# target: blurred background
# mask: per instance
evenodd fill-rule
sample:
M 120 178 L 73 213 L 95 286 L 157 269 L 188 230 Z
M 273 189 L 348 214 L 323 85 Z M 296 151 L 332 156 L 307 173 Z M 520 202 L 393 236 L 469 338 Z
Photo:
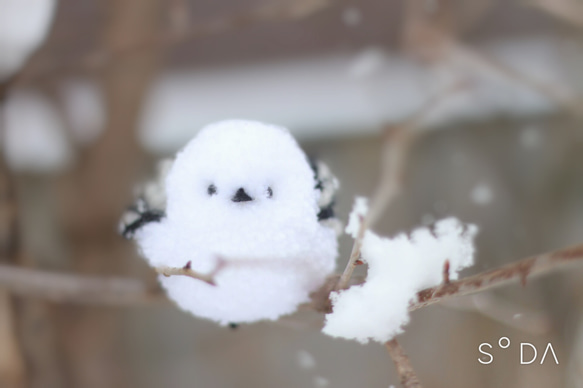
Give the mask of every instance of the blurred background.
M 417 132 L 404 167 L 401 192 L 374 229 L 388 237 L 451 215 L 479 226 L 476 272 L 583 241 L 583 3 L 578 0 L 95 0 L 0 0 L 0 101 L 1 117 L 0 232 L 1 262 L 45 271 L 133 277 L 155 285 L 155 273 L 138 257 L 134 246 L 117 235 L 118 217 L 131 201 L 133 185 L 152 174 L 157 159 L 175 154 L 206 122 L 229 118 L 256 119 L 287 126 L 308 153 L 326 161 L 342 183 L 337 200 L 337 215 L 345 222 L 355 195 L 370 196 L 378 183 L 387 132 L 397 129 Z M 243 326 L 234 331 L 190 316 L 167 303 L 122 307 L 108 307 L 59 304 L 12 294 L 0 286 L 0 388 L 36 387 L 377 387 L 398 386 L 398 377 L 384 346 L 333 339 L 319 333 L 324 315 L 305 310 L 277 322 Z M 415 311 L 401 341 L 425 387 L 583 387 L 583 266 L 537 280 Z M 538 348 L 538 360 L 531 365 L 520 365 L 519 342 L 529 342 Z M 480 365 L 478 347 L 483 341 L 493 344 L 493 364 Z M 345 234 L 340 239 L 339 272 L 344 268 L 353 242 Z M 560 362 L 558 366 L 549 356 L 541 366 L 539 359 L 550 341 Z M 508 351 L 496 346 L 502 335 L 512 340 Z

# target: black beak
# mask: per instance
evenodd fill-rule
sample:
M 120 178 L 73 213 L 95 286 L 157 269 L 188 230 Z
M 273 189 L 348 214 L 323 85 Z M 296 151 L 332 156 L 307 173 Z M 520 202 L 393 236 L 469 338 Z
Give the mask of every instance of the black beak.
M 243 188 L 239 188 L 236 193 L 234 197 L 232 199 L 233 202 L 244 202 L 253 201 L 253 198 L 248 195 Z

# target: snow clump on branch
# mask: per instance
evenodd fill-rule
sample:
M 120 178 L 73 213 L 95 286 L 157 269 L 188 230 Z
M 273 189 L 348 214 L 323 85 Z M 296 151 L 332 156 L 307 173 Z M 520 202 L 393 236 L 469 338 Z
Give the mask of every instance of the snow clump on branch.
M 361 251 L 362 260 L 368 264 L 368 275 L 365 283 L 331 294 L 333 312 L 327 315 L 323 332 L 331 336 L 356 340 L 362 343 L 372 340 L 384 343 L 403 331 L 403 326 L 409 322 L 408 306 L 415 300 L 417 292 L 425 288 L 435 286 L 442 282 L 445 262 L 449 260 L 449 279 L 456 280 L 459 271 L 473 264 L 474 249 L 473 241 L 478 229 L 473 225 L 464 225 L 456 218 L 447 218 L 436 223 L 433 228 L 418 228 L 409 235 L 402 233 L 392 238 L 381 237 L 369 230 L 364 235 Z M 367 209 L 364 199 L 357 199 L 346 232 L 355 236 L 360 224 L 357 220 L 362 217 L 363 209 Z

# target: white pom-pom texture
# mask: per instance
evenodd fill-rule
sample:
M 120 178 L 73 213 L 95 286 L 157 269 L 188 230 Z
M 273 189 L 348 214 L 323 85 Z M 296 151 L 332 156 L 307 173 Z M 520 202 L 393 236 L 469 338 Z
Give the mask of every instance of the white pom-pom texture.
M 221 259 L 227 262 L 215 278 L 216 287 L 185 276 L 159 277 L 170 298 L 183 309 L 197 315 L 223 324 L 255 321 L 265 319 L 275 320 L 282 315 L 295 311 L 298 305 L 309 300 L 309 293 L 317 289 L 334 269 L 337 252 L 337 244 L 334 231 L 318 222 L 317 193 L 315 189 L 314 175 L 304 154 L 288 131 L 278 127 L 250 121 L 224 121 L 206 127 L 178 154 L 166 180 L 167 207 L 166 216 L 161 222 L 148 224 L 135 235 L 144 256 L 153 267 L 182 267 L 190 261 L 193 270 L 203 273 L 211 273 Z

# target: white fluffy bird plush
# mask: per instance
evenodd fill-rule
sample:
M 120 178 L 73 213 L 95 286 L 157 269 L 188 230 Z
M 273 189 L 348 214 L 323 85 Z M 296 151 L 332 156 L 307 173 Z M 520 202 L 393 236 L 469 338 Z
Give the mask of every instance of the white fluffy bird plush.
M 199 273 L 212 273 L 221 262 L 221 270 L 216 273 L 214 286 L 187 276 L 160 276 L 159 280 L 169 296 L 181 308 L 197 316 L 224 324 L 272 320 L 295 311 L 300 304 L 309 300 L 309 294 L 321 286 L 327 275 L 334 271 L 337 254 L 336 231 L 325 222 L 332 217 L 333 192 L 338 183 L 323 164 L 310 162 L 288 131 L 279 127 L 251 121 L 224 121 L 206 126 L 186 146 L 160 174 L 166 177 L 161 190 L 151 184 L 143 187 L 137 205 L 130 209 L 122 223 L 122 234 L 136 240 L 143 256 L 152 267 L 183 267 L 187 264 Z

